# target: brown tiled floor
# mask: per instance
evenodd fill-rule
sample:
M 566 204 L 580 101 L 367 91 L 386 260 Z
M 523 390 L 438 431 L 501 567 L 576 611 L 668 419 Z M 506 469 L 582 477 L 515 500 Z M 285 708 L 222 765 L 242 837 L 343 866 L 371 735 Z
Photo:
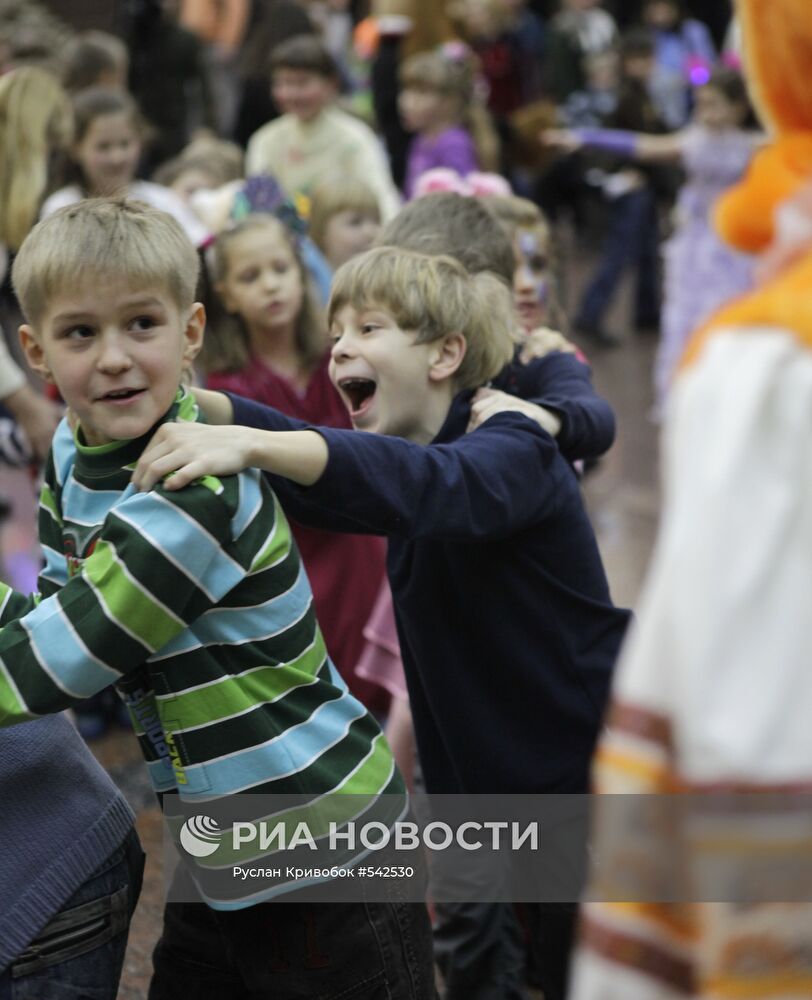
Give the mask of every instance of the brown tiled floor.
M 620 348 L 613 350 L 594 350 L 586 343 L 598 389 L 614 406 L 618 419 L 618 440 L 609 454 L 585 479 L 584 493 L 596 531 L 616 603 L 629 606 L 635 603 L 655 534 L 658 509 L 656 430 L 647 417 L 651 406 L 650 375 L 656 338 L 629 334 Z M 145 1000 L 150 971 L 150 954 L 161 928 L 163 885 L 160 817 L 147 783 L 144 766 L 132 735 L 118 731 L 93 746 L 94 752 L 119 783 L 138 812 L 138 829 L 148 858 L 143 892 L 134 918 L 119 996 L 121 1000 Z M 31 513 L 31 487 L 20 477 L 0 476 L 0 492 L 12 496 L 17 507 L 16 523 L 6 530 L 6 539 L 18 547 Z M 612 317 L 618 330 L 626 311 L 622 295 Z

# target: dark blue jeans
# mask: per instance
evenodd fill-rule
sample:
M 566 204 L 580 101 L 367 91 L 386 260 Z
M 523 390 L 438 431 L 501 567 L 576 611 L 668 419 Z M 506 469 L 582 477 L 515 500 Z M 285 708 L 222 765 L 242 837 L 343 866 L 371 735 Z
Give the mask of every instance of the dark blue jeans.
M 596 270 L 590 279 L 579 306 L 574 323 L 576 327 L 600 329 L 627 267 L 634 267 L 636 271 L 634 318 L 638 326 L 657 325 L 660 308 L 660 297 L 658 267 L 659 243 L 657 208 L 654 194 L 647 185 L 614 199 L 611 205 L 610 226 Z
M 148 1000 L 177 1000 L 186 996 L 195 1000 L 405 1000 L 435 1000 L 431 931 L 425 905 L 392 898 L 390 902 L 314 903 L 278 901 L 235 911 L 216 911 L 199 902 L 169 903 L 165 908 L 163 933 L 153 955 L 154 973 Z
M 115 1000 L 125 953 L 129 923 L 140 893 L 144 862 L 144 856 L 136 833 L 133 829 L 121 844 L 49 922 L 37 937 L 0 977 L 0 1000 Z

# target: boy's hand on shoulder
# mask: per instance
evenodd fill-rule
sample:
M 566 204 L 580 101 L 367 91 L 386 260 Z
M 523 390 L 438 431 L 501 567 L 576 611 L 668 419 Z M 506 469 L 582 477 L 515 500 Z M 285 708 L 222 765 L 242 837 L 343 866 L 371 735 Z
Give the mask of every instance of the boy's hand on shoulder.
M 251 429 L 232 426 L 216 426 L 187 422 L 163 424 L 153 436 L 139 459 L 132 476 L 132 481 L 139 491 L 147 491 L 163 480 L 163 487 L 168 490 L 177 490 L 207 475 L 217 476 L 235 474 L 252 464 L 250 448 Z
M 530 332 L 524 341 L 520 355 L 520 361 L 525 364 L 534 359 L 541 358 L 553 352 L 559 352 L 576 354 L 578 350 L 576 346 L 559 332 L 548 327 L 538 327 Z
M 519 412 L 535 421 L 554 438 L 559 432 L 562 425 L 561 419 L 554 413 L 546 408 L 495 389 L 480 388 L 472 399 L 471 414 L 467 430 L 470 433 L 495 414 L 505 412 Z

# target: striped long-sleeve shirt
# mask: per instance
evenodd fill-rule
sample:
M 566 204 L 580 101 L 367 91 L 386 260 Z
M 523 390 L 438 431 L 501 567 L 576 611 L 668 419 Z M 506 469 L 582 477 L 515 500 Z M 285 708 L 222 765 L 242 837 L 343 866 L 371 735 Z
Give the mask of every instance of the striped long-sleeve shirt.
M 25 598 L 0 583 L 0 726 L 64 709 L 114 682 L 127 705 L 156 791 L 178 791 L 182 799 L 202 803 L 240 792 L 327 798 L 336 793 L 402 793 L 401 781 L 380 728 L 347 688 L 329 659 L 313 610 L 310 587 L 282 509 L 260 475 L 253 470 L 219 480 L 209 477 L 180 491 L 136 492 L 130 483 L 132 467 L 146 443 L 144 439 L 89 448 L 75 442 L 65 422 L 55 436 L 41 497 L 40 538 L 45 560 L 38 596 Z M 194 420 L 197 412 L 191 397 L 180 393 L 168 417 Z

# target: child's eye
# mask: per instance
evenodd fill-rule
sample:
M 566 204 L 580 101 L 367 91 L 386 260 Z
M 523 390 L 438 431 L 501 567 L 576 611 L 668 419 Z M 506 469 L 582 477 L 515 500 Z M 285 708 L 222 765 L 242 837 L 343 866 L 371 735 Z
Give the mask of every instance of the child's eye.
M 274 265 L 274 270 L 276 274 L 282 275 L 288 272 L 290 268 L 289 264 L 283 262 L 279 262 Z
M 155 317 L 145 315 L 143 316 L 139 316 L 133 319 L 130 324 L 130 328 L 138 332 L 145 332 L 152 329 L 157 325 L 157 321 Z
M 256 280 L 259 272 L 255 269 L 251 269 L 239 273 L 236 277 L 238 282 L 243 283 L 250 283 Z
M 93 329 L 86 325 L 77 325 L 66 329 L 62 333 L 62 337 L 67 340 L 78 341 L 89 339 L 94 335 Z
M 371 333 L 380 328 L 378 324 L 372 323 L 364 323 L 361 327 L 361 333 Z

